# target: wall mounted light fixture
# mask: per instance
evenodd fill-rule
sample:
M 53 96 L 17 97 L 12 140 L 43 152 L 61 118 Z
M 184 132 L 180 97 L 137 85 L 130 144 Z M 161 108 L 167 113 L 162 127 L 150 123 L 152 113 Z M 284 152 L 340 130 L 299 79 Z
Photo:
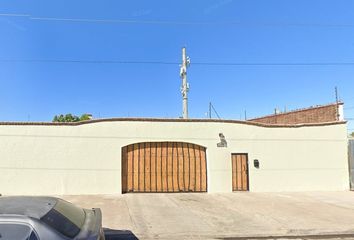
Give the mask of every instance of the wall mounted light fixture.
M 254 166 L 255 168 L 259 168 L 260 167 L 259 160 L 258 159 L 254 159 Z

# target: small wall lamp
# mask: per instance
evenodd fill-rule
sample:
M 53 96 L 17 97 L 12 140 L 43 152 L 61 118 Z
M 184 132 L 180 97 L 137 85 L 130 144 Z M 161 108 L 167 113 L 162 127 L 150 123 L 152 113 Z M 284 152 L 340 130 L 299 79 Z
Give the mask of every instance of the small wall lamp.
M 259 165 L 259 160 L 258 159 L 254 159 L 254 166 L 255 168 L 259 168 L 260 164 Z

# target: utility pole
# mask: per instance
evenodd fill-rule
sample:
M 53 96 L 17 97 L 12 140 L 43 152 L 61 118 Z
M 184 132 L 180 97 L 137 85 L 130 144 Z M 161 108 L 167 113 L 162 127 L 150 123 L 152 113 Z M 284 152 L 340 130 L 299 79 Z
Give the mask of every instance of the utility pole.
M 182 64 L 180 70 L 180 76 L 182 80 L 181 93 L 182 93 L 183 103 L 183 115 L 182 115 L 184 119 L 188 119 L 188 100 L 189 84 L 187 81 L 187 68 L 188 68 L 190 64 L 190 60 L 188 56 L 187 58 L 186 52 L 186 48 L 184 46 L 182 49 Z

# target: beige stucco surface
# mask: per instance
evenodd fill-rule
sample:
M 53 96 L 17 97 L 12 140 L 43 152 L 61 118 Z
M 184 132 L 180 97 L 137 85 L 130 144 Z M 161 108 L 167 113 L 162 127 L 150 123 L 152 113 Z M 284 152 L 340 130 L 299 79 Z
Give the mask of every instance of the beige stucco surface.
M 207 147 L 208 192 L 232 192 L 231 153 L 249 153 L 249 172 L 250 190 L 255 192 L 345 190 L 349 189 L 347 151 L 346 124 L 340 124 L 324 126 L 308 126 L 296 128 L 287 127 L 273 128 L 236 123 L 212 122 L 167 122 L 145 121 L 113 121 L 92 123 L 74 126 L 18 125 L 0 125 L 0 194 L 12 195 L 81 194 L 121 194 L 121 148 L 132 143 L 162 141 L 176 141 L 189 142 Z M 228 144 L 228 148 L 218 148 L 219 132 L 224 134 Z M 260 169 L 253 168 L 253 159 L 258 159 L 260 163 Z

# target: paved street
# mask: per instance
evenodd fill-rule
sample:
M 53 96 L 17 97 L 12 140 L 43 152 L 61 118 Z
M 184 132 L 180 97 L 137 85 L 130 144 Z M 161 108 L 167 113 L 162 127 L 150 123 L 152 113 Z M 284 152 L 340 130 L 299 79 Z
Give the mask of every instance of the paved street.
M 271 239 L 354 239 L 354 192 L 319 192 L 297 193 L 259 193 L 239 192 L 241 193 L 219 194 L 127 194 L 121 196 L 107 195 L 83 196 L 61 196 L 64 198 L 80 206 L 88 208 L 93 207 L 100 207 L 103 212 L 103 224 L 107 231 L 113 237 L 109 239 L 134 239 L 134 235 L 140 239 Z

